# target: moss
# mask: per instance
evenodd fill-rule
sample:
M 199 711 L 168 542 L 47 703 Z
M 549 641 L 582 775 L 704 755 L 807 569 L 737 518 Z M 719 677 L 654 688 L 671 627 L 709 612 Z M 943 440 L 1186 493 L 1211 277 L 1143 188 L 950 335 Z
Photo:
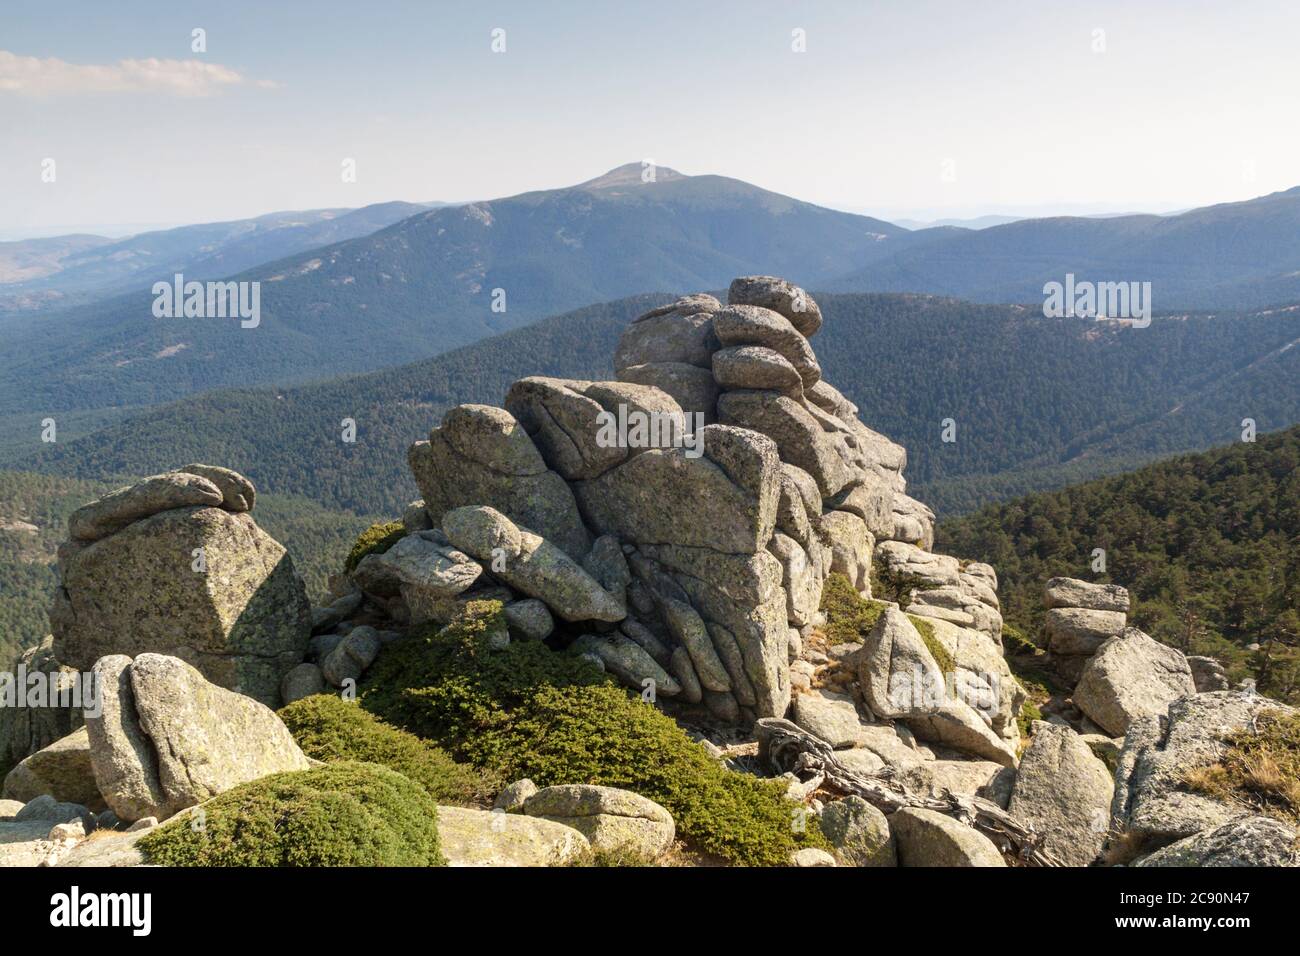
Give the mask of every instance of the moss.
M 242 785 L 217 796 L 195 812 L 178 817 L 142 838 L 138 845 L 150 864 L 169 866 L 417 866 L 446 865 L 439 848 L 436 802 L 422 787 L 389 769 L 371 764 L 344 762 L 308 770 L 276 774 Z
M 1037 654 L 1040 650 L 1036 644 L 1025 635 L 1023 631 L 1013 625 L 1004 622 L 1001 633 L 1004 651 L 1007 656 L 1032 656 Z
M 868 600 L 861 597 L 846 576 L 840 573 L 833 573 L 827 579 L 823 588 L 820 608 L 826 616 L 826 623 L 822 630 L 829 644 L 838 644 L 863 641 L 887 606 L 884 602 Z
M 1025 699 L 1016 718 L 1020 735 L 1022 738 L 1031 736 L 1031 725 L 1035 721 L 1044 719 L 1042 713 L 1038 705 L 1031 699 Z
M 1191 769 L 1184 774 L 1184 783 L 1192 789 L 1229 802 L 1247 806 L 1256 811 L 1275 816 L 1293 824 L 1300 822 L 1300 714 L 1289 714 L 1285 711 L 1275 710 L 1261 713 L 1256 720 L 1256 730 L 1245 729 L 1231 734 L 1227 740 L 1227 746 L 1219 760 L 1209 766 Z
M 405 526 L 399 521 L 384 523 L 379 523 L 372 525 L 359 535 L 352 547 L 345 562 L 346 573 L 352 573 L 361 560 L 370 554 L 383 554 L 406 534 Z
M 784 797 L 784 784 L 731 771 L 715 761 L 666 715 L 620 688 L 582 658 L 552 651 L 540 642 L 513 642 L 503 649 L 491 650 L 486 639 L 502 611 L 499 602 L 470 602 L 458 618 L 440 632 L 426 631 L 392 648 L 369 671 L 360 697 L 364 708 L 439 744 L 456 756 L 498 773 L 505 779 L 532 778 L 539 786 L 584 783 L 626 788 L 658 802 L 674 816 L 679 836 L 693 847 L 737 864 L 787 866 L 791 852 L 803 846 L 825 844 L 814 822 L 801 834 L 794 827 L 796 805 Z
M 317 695 L 297 701 L 280 710 L 279 714 L 304 752 L 310 757 L 326 762 L 357 761 L 382 765 L 421 785 L 437 802 L 468 805 L 481 804 L 499 788 L 500 781 L 467 765 L 457 763 L 440 748 L 407 732 L 388 725 L 356 704 L 332 695 Z
M 922 617 L 909 614 L 907 616 L 918 632 L 943 674 L 948 677 L 955 672 L 956 662 L 949 650 L 937 637 L 932 622 Z

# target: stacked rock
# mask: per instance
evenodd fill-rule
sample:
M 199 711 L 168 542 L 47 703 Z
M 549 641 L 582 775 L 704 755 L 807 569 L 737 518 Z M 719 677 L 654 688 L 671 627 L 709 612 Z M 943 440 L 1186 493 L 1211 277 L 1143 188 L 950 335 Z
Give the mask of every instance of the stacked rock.
M 165 652 L 191 663 L 209 680 L 272 705 L 278 704 L 281 677 L 304 657 L 310 632 L 310 609 L 303 584 L 284 548 L 258 527 L 252 516 L 256 491 L 245 477 L 229 469 L 196 464 L 145 479 L 75 510 L 69 519 L 70 539 L 59 547 L 58 566 L 61 584 L 49 613 L 53 635 L 52 655 L 62 665 L 86 672 L 105 655 Z
M 592 382 L 529 376 L 512 385 L 501 408 L 473 404 L 454 407 L 408 457 L 425 505 L 408 520 L 448 564 L 430 596 L 419 598 L 410 575 L 386 587 L 415 618 L 446 620 L 448 610 L 471 598 L 498 594 L 520 618 L 529 599 L 566 623 L 557 642 L 573 645 L 633 687 L 653 680 L 656 694 L 679 704 L 702 705 L 717 718 L 734 722 L 784 714 L 790 700 L 789 662 L 804 630 L 819 625 L 821 589 L 829 573 L 842 572 L 867 597 L 876 541 L 890 541 L 923 554 L 933 539 L 933 513 L 904 493 L 905 450 L 859 422 L 856 407 L 824 380 L 809 339 L 822 325 L 821 309 L 802 289 L 776 277 L 752 276 L 733 281 L 725 305 L 712 295 L 693 294 L 647 312 L 629 324 L 615 353 L 616 382 Z M 937 592 L 923 613 L 1000 636 L 995 577 L 984 565 L 959 568 L 953 560 L 952 595 Z M 368 595 L 379 589 L 367 576 L 367 558 L 353 577 Z M 453 551 L 476 561 L 483 575 L 466 568 Z
M 1071 578 L 1057 577 L 1047 581 L 1044 593 L 1045 611 L 1044 624 L 1049 662 L 1060 677 L 1072 687 L 1077 683 L 1087 663 L 1105 641 L 1123 632 L 1127 624 L 1127 614 L 1130 604 L 1128 590 L 1117 585 L 1102 585 Z

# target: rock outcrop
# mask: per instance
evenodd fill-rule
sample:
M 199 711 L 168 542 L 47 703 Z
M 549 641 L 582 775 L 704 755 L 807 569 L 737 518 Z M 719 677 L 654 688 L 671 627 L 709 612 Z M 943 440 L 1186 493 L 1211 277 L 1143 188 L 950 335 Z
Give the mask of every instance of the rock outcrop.
M 280 771 L 308 769 L 311 765 L 277 715 L 259 702 L 209 683 L 197 670 L 180 659 L 156 654 L 142 654 L 133 660 L 119 654 L 98 660 L 94 669 L 105 690 L 101 713 L 86 720 L 94 778 L 106 803 L 122 821 L 135 821 L 149 816 L 162 820 L 235 786 Z
M 1190 666 L 1181 651 L 1155 641 L 1137 628 L 1126 628 L 1123 633 L 1107 640 L 1085 666 L 1073 696 L 1076 706 L 1095 723 L 1113 736 L 1123 736 L 1134 719 L 1149 716 L 1163 716 L 1172 700 L 1197 693 Z
M 1110 862 L 1123 862 L 1141 854 L 1252 815 L 1251 809 L 1188 787 L 1188 775 L 1219 760 L 1232 734 L 1253 726 L 1261 712 L 1278 710 L 1294 714 L 1292 709 L 1248 691 L 1222 691 L 1188 695 L 1170 703 L 1167 714 L 1136 717 L 1129 725 L 1115 775 L 1115 791 L 1111 809 L 1111 838 L 1106 851 Z
M 1058 577 L 1050 579 L 1045 585 L 1044 604 L 1047 609 L 1044 618 L 1044 628 L 1049 662 L 1064 682 L 1071 686 L 1077 683 L 1087 663 L 1105 641 L 1123 632 L 1126 626 L 1129 597 L 1127 590 L 1115 585 L 1100 585 L 1076 579 Z
M 116 654 L 167 653 L 188 661 L 214 682 L 272 705 L 278 704 L 281 678 L 303 659 L 311 627 L 306 592 L 285 549 L 257 526 L 250 512 L 255 499 L 251 483 L 237 473 L 211 466 L 193 465 L 202 474 L 180 471 L 154 476 L 79 508 L 69 520 L 70 540 L 59 549 L 58 567 L 61 584 L 50 612 L 54 658 L 64 666 L 86 671 L 101 657 Z

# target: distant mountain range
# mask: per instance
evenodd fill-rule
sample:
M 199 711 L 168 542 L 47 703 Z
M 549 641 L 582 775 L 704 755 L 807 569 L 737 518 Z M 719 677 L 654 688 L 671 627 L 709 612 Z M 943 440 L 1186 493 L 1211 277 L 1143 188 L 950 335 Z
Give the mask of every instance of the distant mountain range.
M 273 213 L 250 219 L 195 225 L 143 233 L 119 240 L 91 235 L 74 235 L 0 243 L 0 311 L 60 307 L 153 283 L 179 270 L 194 279 L 215 279 L 312 248 L 368 234 L 427 208 L 427 204 L 392 202 L 351 209 L 327 209 Z
M 1300 299 L 1300 187 L 1243 202 L 1215 205 L 1168 216 L 1134 215 L 1100 218 L 1069 217 L 1023 220 L 973 231 L 951 229 L 945 237 L 869 263 L 825 286 L 838 291 L 921 291 L 987 302 L 1042 302 L 1044 283 L 1064 280 L 1067 273 L 1089 281 L 1150 281 L 1156 310 L 1253 308 Z
M 225 276 L 261 283 L 261 324 L 252 330 L 226 319 L 154 319 L 149 284 L 172 279 L 173 265 L 135 273 L 140 290 L 89 306 L 0 319 L 0 363 L 8 372 L 0 387 L 0 414 L 38 409 L 52 412 L 158 403 L 210 388 L 296 382 L 380 368 L 445 351 L 580 306 L 645 292 L 725 287 L 735 275 L 769 272 L 791 277 L 813 288 L 862 264 L 939 236 L 943 231 L 910 232 L 878 219 L 828 210 L 720 176 L 687 176 L 659 167 L 652 182 L 643 182 L 639 163 L 573 187 L 423 211 L 368 235 L 303 252 Z M 201 278 L 212 257 L 186 265 L 186 278 Z

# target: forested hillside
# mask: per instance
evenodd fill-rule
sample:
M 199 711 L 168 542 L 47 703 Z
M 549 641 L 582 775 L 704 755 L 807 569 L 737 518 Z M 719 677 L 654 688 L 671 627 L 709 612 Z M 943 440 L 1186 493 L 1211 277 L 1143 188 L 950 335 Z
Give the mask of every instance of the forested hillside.
M 907 447 L 908 478 L 914 493 L 945 515 L 989 501 L 1123 470 L 1172 452 L 1206 448 L 1234 439 L 1245 416 L 1254 418 L 1260 431 L 1276 430 L 1300 421 L 1300 347 L 1300 312 L 1159 319 L 1143 330 L 1081 319 L 1051 320 L 1019 307 L 987 306 L 925 296 L 819 296 L 827 322 L 815 341 L 826 375 L 861 406 L 862 419 Z M 86 436 L 53 445 L 39 444 L 39 418 L 32 416 L 28 449 L 10 452 L 12 466 L 89 478 L 151 474 L 193 460 L 218 462 L 246 473 L 268 492 L 305 495 L 327 507 L 391 515 L 416 494 L 404 461 L 407 445 L 426 434 L 449 406 L 464 402 L 499 403 L 512 381 L 529 373 L 594 379 L 611 376 L 610 356 L 627 320 L 665 297 L 643 296 L 579 310 L 429 360 L 365 375 L 296 388 L 214 392 L 149 411 Z M 356 443 L 342 441 L 344 418 L 357 422 Z M 955 421 L 955 442 L 942 442 L 943 421 Z
M 940 523 L 935 548 L 992 563 L 998 570 L 1003 611 L 1007 621 L 1034 636 L 1041 618 L 1042 587 L 1049 577 L 1061 575 L 1128 587 L 1134 603 L 1129 620 L 1156 638 L 1187 653 L 1212 654 L 1230 663 L 1237 677 L 1254 673 L 1263 692 L 1287 701 L 1300 697 L 1300 427 L 1198 454 L 1173 458 L 1126 474 L 1022 498 Z M 1105 550 L 1106 573 L 1091 571 L 1094 549 Z

